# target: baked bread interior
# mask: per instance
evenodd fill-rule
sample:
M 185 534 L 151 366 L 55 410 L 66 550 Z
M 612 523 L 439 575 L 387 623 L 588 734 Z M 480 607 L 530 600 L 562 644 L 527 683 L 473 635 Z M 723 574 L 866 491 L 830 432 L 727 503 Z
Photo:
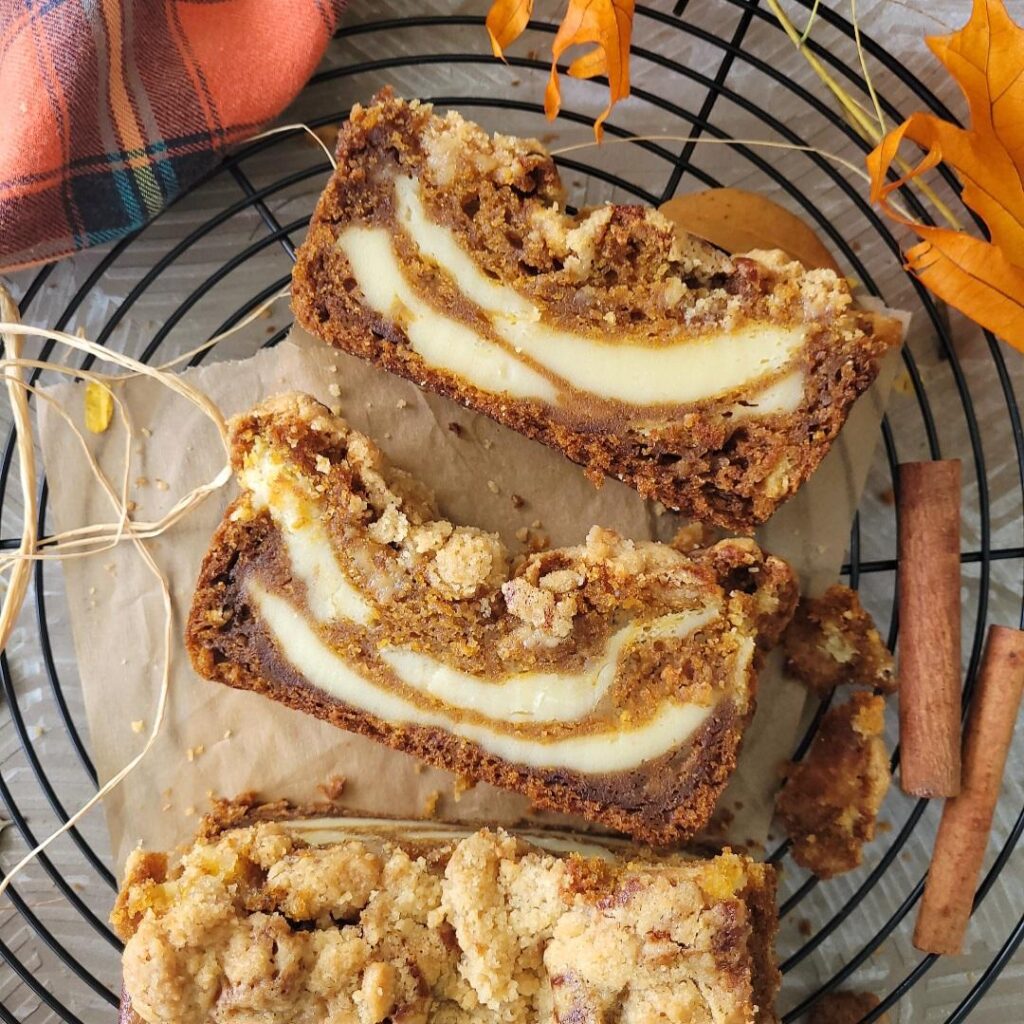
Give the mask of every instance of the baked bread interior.
M 796 587 L 791 569 L 747 539 L 728 540 L 685 554 L 665 544 L 634 542 L 595 526 L 580 546 L 528 553 L 513 559 L 498 536 L 442 519 L 426 487 L 389 463 L 374 443 L 308 396 L 293 393 L 272 399 L 232 422 L 233 461 L 242 492 L 226 513 L 203 563 L 186 631 L 186 645 L 200 676 L 255 691 L 463 776 L 523 793 L 540 807 L 580 816 L 651 843 L 679 842 L 704 827 L 736 762 L 743 731 L 754 709 L 758 670 L 765 651 L 778 640 L 796 605 Z
M 437 115 L 428 104 L 398 99 L 385 89 L 369 107 L 355 106 L 339 135 L 336 171 L 321 197 L 293 273 L 293 307 L 300 324 L 319 338 L 486 414 L 565 453 L 598 480 L 609 474 L 692 517 L 744 532 L 763 522 L 811 475 L 839 431 L 854 400 L 875 380 L 879 359 L 901 341 L 902 329 L 895 317 L 858 306 L 847 281 L 830 269 L 807 270 L 778 251 L 758 251 L 731 257 L 692 236 L 679 236 L 670 221 L 651 207 L 610 204 L 569 215 L 555 162 L 538 141 L 487 133 L 455 112 Z

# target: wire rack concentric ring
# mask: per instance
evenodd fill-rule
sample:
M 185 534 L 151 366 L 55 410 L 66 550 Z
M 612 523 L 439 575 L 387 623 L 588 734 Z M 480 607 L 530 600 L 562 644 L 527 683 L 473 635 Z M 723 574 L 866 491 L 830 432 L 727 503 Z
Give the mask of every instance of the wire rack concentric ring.
M 804 65 L 767 7 L 756 0 L 637 7 L 632 98 L 606 124 L 608 139 L 670 134 L 690 141 L 636 141 L 628 161 L 591 148 L 558 158 L 571 191 L 590 202 L 613 196 L 656 204 L 686 189 L 753 183 L 777 195 L 810 223 L 869 293 L 912 307 L 927 343 L 904 350 L 903 402 L 886 416 L 869 488 L 852 528 L 844 572 L 897 644 L 894 549 L 878 540 L 895 536 L 896 465 L 910 458 L 963 457 L 970 526 L 962 557 L 965 576 L 966 715 L 994 601 L 1005 624 L 1022 622 L 1020 504 L 1024 489 L 1024 436 L 1011 368 L 997 339 L 975 329 L 965 351 L 964 326 L 900 271 L 899 240 L 866 200 L 866 187 L 823 153 L 841 151 L 862 158 L 868 148 Z M 84 325 L 90 337 L 146 360 L 168 357 L 234 325 L 283 286 L 329 164 L 296 130 L 243 145 L 185 198 L 142 230 L 110 247 L 19 278 L 23 319 L 62 330 Z M 824 993 L 840 987 L 869 988 L 883 998 L 865 1022 L 895 1011 L 898 1020 L 966 1021 L 1024 942 L 1024 903 L 1006 873 L 1024 826 L 1020 787 L 1001 801 L 994 846 L 974 905 L 988 932 L 983 958 L 916 1017 L 915 1000 L 937 959 L 915 953 L 907 940 L 927 869 L 927 847 L 938 809 L 897 795 L 885 805 L 893 826 L 871 846 L 864 868 L 837 882 L 822 883 L 791 865 L 786 842 L 776 841 L 767 857 L 785 868 L 781 905 L 785 1024 L 804 1018 Z M 540 134 L 547 127 L 537 101 L 549 67 L 538 51 L 548 45 L 557 25 L 535 20 L 505 68 L 492 62 L 479 14 L 404 12 L 405 4 L 391 3 L 386 18 L 357 4 L 290 116 L 318 129 L 341 122 L 351 104 L 387 84 L 516 134 Z M 87 1024 L 112 1019 L 119 994 L 118 940 L 105 921 L 116 885 L 101 821 L 92 815 L 14 882 L 0 911 L 0 1022 L 56 1020 Z M 0 661 L 0 800 L 12 825 L 0 839 L 0 862 L 8 866 L 70 814 L 97 786 L 74 664 L 59 569 L 39 561 L 19 629 Z M 895 124 L 914 108 L 953 118 L 949 110 L 883 46 L 863 36 L 883 113 Z M 823 4 L 807 48 L 855 97 L 868 97 L 850 22 Z M 582 141 L 604 100 L 603 81 L 568 83 L 559 131 Z M 0 467 L 1 548 L 17 548 L 16 437 L 9 433 Z M 774 150 L 732 140 L 756 136 L 816 150 Z M 272 346 L 288 335 L 288 322 L 270 322 L 258 343 Z M 829 702 L 825 700 L 799 741 L 793 756 L 804 754 Z M 51 527 L 44 482 L 37 521 L 41 536 Z M 916 194 L 902 196 L 915 217 L 931 220 Z M 943 188 L 958 205 L 958 182 L 946 171 Z M 780 94 L 800 118 L 776 114 Z M 991 892 L 1003 892 L 993 915 Z

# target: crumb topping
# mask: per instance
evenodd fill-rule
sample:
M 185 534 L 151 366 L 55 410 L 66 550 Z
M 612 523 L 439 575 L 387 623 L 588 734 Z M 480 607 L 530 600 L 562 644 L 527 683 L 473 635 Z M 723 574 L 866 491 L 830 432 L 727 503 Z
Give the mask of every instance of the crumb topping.
M 503 832 L 481 831 L 463 840 L 411 855 L 392 839 L 355 841 L 309 848 L 281 823 L 267 821 L 201 839 L 173 866 L 165 855 L 134 853 L 112 919 L 125 944 L 124 983 L 135 1011 L 146 1024 L 219 1024 L 258 1019 L 265 1024 L 421 1022 L 503 1022 L 507 1024 L 602 1019 L 613 1010 L 622 1024 L 705 1021 L 714 1024 L 774 1019 L 769 1007 L 756 1008 L 755 992 L 771 991 L 772 981 L 759 976 L 758 943 L 770 938 L 755 935 L 747 900 L 770 884 L 770 870 L 729 852 L 712 861 L 617 864 L 550 855 Z
M 401 100 L 385 89 L 368 106 L 356 105 L 339 136 L 338 167 L 322 196 L 293 274 L 293 300 L 297 317 L 314 335 L 490 415 L 521 433 L 561 449 L 595 480 L 612 475 L 670 507 L 735 530 L 749 530 L 769 517 L 807 479 L 840 429 L 850 405 L 875 379 L 879 360 L 902 336 L 897 319 L 855 304 L 849 281 L 829 270 L 807 270 L 776 250 L 728 256 L 694 236 L 683 234 L 657 210 L 639 205 L 607 204 L 569 214 L 555 162 L 537 140 L 489 134 L 454 111 L 435 113 L 430 104 Z M 367 270 L 345 247 L 349 228 L 385 235 L 393 262 L 418 301 L 480 337 L 500 341 L 493 316 L 465 289 L 451 263 L 424 250 L 401 215 L 394 183 L 413 180 L 423 215 L 488 278 L 533 305 L 543 326 L 589 340 L 656 349 L 686 334 L 720 338 L 767 326 L 802 339 L 775 380 L 755 374 L 672 408 L 672 399 L 619 391 L 604 373 L 586 383 L 547 367 L 558 401 L 517 399 L 476 361 L 472 372 L 438 364 L 410 338 L 408 317 L 392 317 L 364 289 Z M 489 356 L 546 394 L 545 377 L 517 356 L 518 347 L 503 343 Z
M 537 806 L 573 812 L 655 843 L 673 842 L 702 828 L 735 765 L 739 742 L 753 708 L 763 651 L 774 645 L 796 604 L 796 585 L 791 569 L 747 539 L 731 539 L 685 554 L 668 545 L 631 542 L 611 530 L 594 528 L 579 546 L 528 552 L 509 565 L 496 537 L 442 520 L 426 490 L 388 465 L 371 443 L 305 395 L 280 396 L 233 421 L 233 458 L 244 492 L 226 514 L 204 562 L 186 633 L 186 644 L 198 674 L 267 696 L 466 776 L 522 792 Z
M 457 652 L 464 668 L 483 671 L 585 659 L 620 625 L 626 608 L 651 616 L 712 601 L 725 603 L 729 623 L 743 634 L 776 636 L 792 611 L 795 589 L 788 569 L 747 540 L 722 541 L 705 553 L 649 542 L 633 542 L 606 528 L 592 527 L 583 545 L 552 551 L 532 551 L 513 560 L 497 535 L 442 519 L 430 490 L 388 462 L 375 444 L 305 394 L 280 395 L 232 422 L 234 465 L 243 477 L 268 462 L 276 468 L 272 487 L 288 487 L 308 509 L 303 516 L 322 521 L 346 570 L 361 591 L 373 597 L 388 643 L 408 642 L 447 655 Z M 216 608 L 206 622 L 230 628 L 230 615 Z M 722 595 L 718 579 L 733 578 L 743 586 Z

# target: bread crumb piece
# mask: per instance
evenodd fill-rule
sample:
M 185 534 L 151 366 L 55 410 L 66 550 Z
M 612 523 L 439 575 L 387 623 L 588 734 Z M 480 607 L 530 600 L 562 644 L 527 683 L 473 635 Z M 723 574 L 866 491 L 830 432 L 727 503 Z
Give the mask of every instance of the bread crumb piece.
M 394 1005 L 398 978 L 398 973 L 393 964 L 376 961 L 368 964 L 364 971 L 361 988 L 363 1019 L 368 1024 L 380 1024 L 389 1016 Z
M 468 776 L 457 775 L 453 785 L 453 798 L 455 802 L 459 802 L 464 794 L 475 788 L 476 782 Z
M 787 780 L 776 800 L 776 811 L 792 843 L 793 860 L 824 879 L 856 868 L 862 862 L 863 846 L 875 837 L 877 815 L 890 783 L 889 759 L 883 739 L 885 701 L 882 697 L 858 691 L 844 704 L 832 708 L 825 714 L 813 743 L 803 761 L 788 765 Z
M 340 396 L 341 392 L 340 386 L 336 382 L 331 382 L 328 387 L 328 390 L 331 396 L 336 398 Z
M 887 693 L 895 690 L 896 682 L 892 656 L 883 641 L 871 617 L 862 606 L 856 591 L 842 584 L 833 584 L 820 598 L 802 598 L 784 637 L 788 670 L 821 697 L 837 685 L 858 685 L 877 689 Z
M 230 739 L 233 734 L 232 730 L 230 728 L 225 730 L 223 734 L 223 738 L 225 741 Z
M 157 489 L 161 491 L 165 492 L 169 490 L 169 484 L 164 480 L 159 478 L 155 478 L 154 483 Z
M 347 780 L 345 775 L 338 774 L 331 777 L 324 783 L 319 784 L 317 787 L 327 800 L 333 802 L 339 800 L 342 795 Z
M 131 728 L 134 733 L 139 734 L 143 732 L 145 728 L 145 724 L 143 720 L 133 720 L 131 723 Z
M 404 409 L 408 407 L 408 402 L 403 398 L 401 398 L 396 401 L 396 408 L 400 409 Z
M 526 501 L 519 495 L 513 492 L 510 496 L 510 501 L 514 508 L 519 509 L 523 508 L 526 504 Z
M 494 480 L 488 480 L 487 485 L 488 489 L 494 494 L 498 494 L 500 489 L 497 484 Z
M 428 818 L 435 818 L 437 809 L 441 796 L 440 790 L 433 790 L 427 794 L 424 800 L 422 810 L 423 817 Z
M 715 539 L 715 534 L 712 529 L 699 522 L 692 522 L 684 525 L 679 528 L 670 543 L 671 547 L 685 554 L 693 551 L 711 546 Z
M 144 437 L 149 438 L 153 437 L 153 433 L 151 429 L 142 426 L 141 431 Z
M 149 481 L 147 477 L 143 476 L 138 476 L 134 482 L 136 487 L 144 487 L 148 485 Z

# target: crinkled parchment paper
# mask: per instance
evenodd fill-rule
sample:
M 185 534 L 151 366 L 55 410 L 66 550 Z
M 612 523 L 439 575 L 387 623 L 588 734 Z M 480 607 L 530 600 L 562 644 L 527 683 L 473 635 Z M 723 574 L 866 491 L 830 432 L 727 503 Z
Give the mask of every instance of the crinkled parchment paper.
M 150 545 L 169 581 L 176 613 L 168 714 L 155 745 L 142 764 L 104 801 L 117 865 L 138 842 L 166 849 L 188 837 L 212 795 L 233 795 L 246 790 L 302 801 L 323 798 L 317 787 L 344 775 L 343 803 L 362 812 L 419 817 L 434 800 L 438 817 L 513 823 L 530 810 L 523 798 L 482 785 L 456 796 L 451 775 L 262 698 L 200 679 L 192 672 L 180 638 L 202 555 L 235 487 L 232 483 Z M 191 384 L 207 393 L 229 415 L 275 393 L 298 388 L 341 410 L 352 425 L 374 438 L 393 460 L 433 487 L 446 517 L 499 532 L 513 551 L 521 549 L 515 531 L 539 521 L 554 546 L 579 543 L 594 523 L 613 527 L 628 537 L 670 539 L 680 522 L 613 480 L 597 490 L 560 454 L 349 356 L 335 352 L 296 331 L 290 341 L 242 362 L 216 363 L 186 371 Z M 129 543 L 112 551 L 66 562 L 65 573 L 76 650 L 92 738 L 91 750 L 101 781 L 110 777 L 141 748 L 154 719 L 161 671 L 164 621 L 159 588 Z M 890 358 L 879 382 L 857 405 L 842 435 L 813 479 L 760 534 L 763 545 L 793 562 L 806 587 L 820 589 L 835 579 L 871 456 L 895 361 Z M 118 386 L 133 423 L 132 496 L 138 517 L 156 518 L 190 489 L 214 476 L 225 458 L 215 430 L 204 416 L 166 388 L 144 377 Z M 739 768 L 721 806 L 731 813 L 730 838 L 764 841 L 780 762 L 791 752 L 805 700 L 804 688 L 781 675 L 776 655 L 762 676 L 757 714 L 747 734 Z M 56 526 L 62 530 L 111 519 L 111 512 L 70 434 L 44 402 L 39 411 L 43 452 Z M 116 478 L 125 436 L 117 419 L 108 431 L 88 440 L 107 473 Z M 82 384 L 61 384 L 48 391 L 82 424 Z M 515 508 L 513 493 L 526 501 Z

